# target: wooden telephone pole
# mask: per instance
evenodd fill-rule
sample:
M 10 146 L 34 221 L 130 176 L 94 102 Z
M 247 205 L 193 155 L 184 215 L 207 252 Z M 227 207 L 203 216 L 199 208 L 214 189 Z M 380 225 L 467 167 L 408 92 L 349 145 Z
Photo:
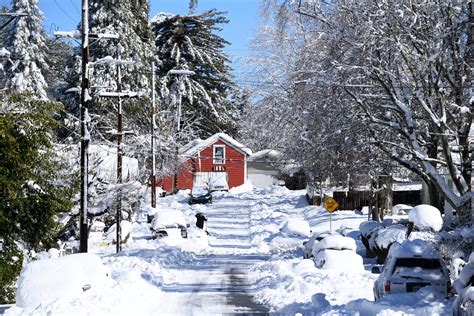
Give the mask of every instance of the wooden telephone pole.
M 81 92 L 81 109 L 80 114 L 81 136 L 80 170 L 81 180 L 80 213 L 80 252 L 84 253 L 88 251 L 88 232 L 87 211 L 88 203 L 87 199 L 88 195 L 88 149 L 90 138 L 89 128 L 90 118 L 88 111 L 90 95 L 90 82 L 88 76 L 89 50 L 89 21 L 88 0 L 82 0 L 82 30 L 81 34 L 82 40 L 82 69 Z

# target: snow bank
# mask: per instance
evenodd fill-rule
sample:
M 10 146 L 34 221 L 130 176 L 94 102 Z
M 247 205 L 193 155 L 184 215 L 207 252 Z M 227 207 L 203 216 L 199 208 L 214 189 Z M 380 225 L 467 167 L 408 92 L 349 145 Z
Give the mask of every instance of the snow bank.
M 324 315 L 377 315 L 383 316 L 401 315 L 415 315 L 419 316 L 432 315 L 451 315 L 450 306 L 450 302 L 434 289 L 431 287 L 425 287 L 416 292 L 408 293 L 394 294 L 388 295 L 374 302 L 366 299 L 360 299 L 352 301 L 347 304 L 342 306 L 332 307 L 330 311 L 321 314 Z
M 443 221 L 440 211 L 436 208 L 430 205 L 419 205 L 412 209 L 408 214 L 410 222 L 413 222 L 418 228 L 422 229 L 432 230 L 436 232 L 440 231 L 442 229 Z
M 295 219 L 289 218 L 284 224 L 280 230 L 289 236 L 294 236 L 309 237 L 311 233 L 311 229 L 309 223 L 305 220 L 299 219 Z
M 318 252 L 315 258 L 315 262 L 317 267 L 325 269 L 340 270 L 344 271 L 361 272 L 365 271 L 362 257 L 351 250 L 340 250 L 326 249 Z
M 34 308 L 41 304 L 45 305 L 57 299 L 73 298 L 78 297 L 90 289 L 95 291 L 103 288 L 110 280 L 108 276 L 108 271 L 102 262 L 99 256 L 85 253 L 86 254 L 75 254 L 60 258 L 34 261 L 24 267 L 18 281 L 18 288 L 16 294 L 16 303 L 19 307 L 26 308 Z
M 251 192 L 254 190 L 254 187 L 252 183 L 248 181 L 247 182 L 240 186 L 232 188 L 229 191 L 229 193 L 234 195 Z
M 177 228 L 181 226 L 187 227 L 187 223 L 184 215 L 181 211 L 173 209 L 164 209 L 158 211 L 155 216 L 151 224 L 151 228 L 155 230 L 162 228 Z

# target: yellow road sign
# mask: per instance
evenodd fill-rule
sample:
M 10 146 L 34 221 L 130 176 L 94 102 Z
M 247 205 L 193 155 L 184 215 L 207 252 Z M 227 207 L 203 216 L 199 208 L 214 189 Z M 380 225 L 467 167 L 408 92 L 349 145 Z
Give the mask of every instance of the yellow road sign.
M 328 197 L 325 201 L 323 205 L 324 208 L 330 213 L 334 212 L 339 206 L 339 205 L 336 200 L 335 201 L 332 197 Z

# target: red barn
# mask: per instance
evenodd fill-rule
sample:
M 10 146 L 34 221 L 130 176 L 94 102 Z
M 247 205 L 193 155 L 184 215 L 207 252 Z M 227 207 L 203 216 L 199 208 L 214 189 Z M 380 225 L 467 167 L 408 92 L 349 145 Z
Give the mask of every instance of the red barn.
M 210 179 L 221 178 L 226 178 L 229 188 L 237 187 L 243 184 L 247 181 L 247 158 L 253 153 L 250 149 L 224 133 L 218 133 L 205 140 L 198 139 L 193 141 L 182 147 L 179 151 L 180 158 L 184 161 L 179 169 L 177 179 L 177 189 L 192 189 L 193 185 L 199 185 L 203 183 L 208 183 Z M 172 192 L 174 188 L 174 174 L 163 178 L 157 183 L 167 192 Z

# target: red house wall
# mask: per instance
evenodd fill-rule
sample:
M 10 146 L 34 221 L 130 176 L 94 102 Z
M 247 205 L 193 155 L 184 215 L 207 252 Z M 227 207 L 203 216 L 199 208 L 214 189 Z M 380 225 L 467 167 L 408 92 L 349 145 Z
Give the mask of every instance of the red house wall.
M 216 166 L 224 166 L 226 171 L 228 175 L 228 180 L 229 188 L 235 187 L 244 184 L 245 180 L 245 156 L 241 153 L 218 139 L 215 143 L 204 149 L 200 152 L 201 164 L 201 172 L 214 172 L 213 167 Z M 225 150 L 225 164 L 213 164 L 213 145 L 226 145 Z
M 177 189 L 192 189 L 193 181 L 193 172 L 216 172 L 212 167 L 219 166 L 224 166 L 228 176 L 228 180 L 229 188 L 237 187 L 245 183 L 245 155 L 226 144 L 220 140 L 219 140 L 202 150 L 199 155 L 195 155 L 193 159 L 188 159 L 179 169 L 177 183 Z M 225 145 L 225 164 L 213 164 L 213 145 Z M 166 192 L 172 192 L 173 190 L 174 176 L 168 176 L 161 179 L 157 182 L 157 186 L 161 186 Z M 201 162 L 199 165 L 199 157 Z

